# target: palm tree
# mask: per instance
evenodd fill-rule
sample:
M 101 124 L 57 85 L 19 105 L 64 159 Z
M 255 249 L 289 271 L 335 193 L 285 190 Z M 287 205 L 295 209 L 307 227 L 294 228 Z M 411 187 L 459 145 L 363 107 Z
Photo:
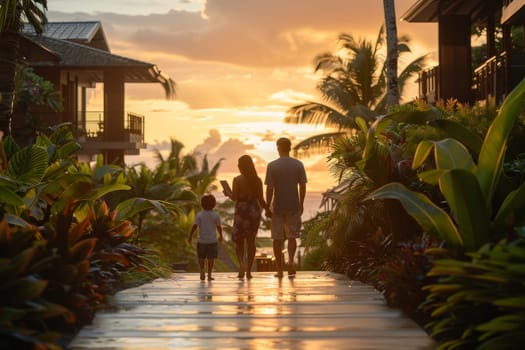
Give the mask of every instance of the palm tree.
M 171 139 L 171 146 L 169 155 L 165 158 L 158 149 L 155 154 L 159 162 L 154 169 L 150 169 L 143 163 L 127 168 L 126 177 L 126 184 L 131 185 L 131 190 L 120 194 L 120 197 L 113 198 L 113 202 L 120 203 L 119 206 L 126 209 L 126 215 L 135 218 L 137 226 L 135 241 L 142 235 L 145 220 L 149 213 L 153 210 L 167 215 L 169 211 L 175 212 L 177 217 L 184 217 L 199 207 L 199 198 L 205 193 L 215 189 L 214 184 L 222 159 L 210 167 L 207 156 L 204 155 L 200 169 L 194 154 L 182 154 L 184 146 L 179 140 Z M 162 217 L 149 215 L 151 218 L 156 217 L 162 219 Z M 133 208 L 126 204 L 132 203 Z
M 16 66 L 19 60 L 19 52 L 20 38 L 22 26 L 22 20 L 26 19 L 33 28 L 37 34 L 41 34 L 47 22 L 47 18 L 45 12 L 47 9 L 47 0 L 0 0 L 0 130 L 5 136 L 11 133 L 11 120 L 13 109 L 15 85 Z
M 387 107 L 399 104 L 400 95 L 399 94 L 399 86 L 397 81 L 398 55 L 397 30 L 394 0 L 383 0 L 386 31 L 387 52 L 386 65 L 386 79 L 387 83 L 386 102 Z
M 327 127 L 336 127 L 338 131 L 314 136 L 304 140 L 295 146 L 295 151 L 324 150 L 332 144 L 337 138 L 353 129 L 357 129 L 357 116 L 368 122 L 373 121 L 378 114 L 385 113 L 386 109 L 386 62 L 382 59 L 381 50 L 385 42 L 385 33 L 382 25 L 375 43 L 365 39 L 357 40 L 350 34 L 341 34 L 338 39 L 338 43 L 335 53 L 325 53 L 316 57 L 315 71 L 324 74 L 317 85 L 317 89 L 321 95 L 321 102 L 310 101 L 290 108 L 285 119 L 286 123 L 309 124 L 322 124 Z M 398 77 L 398 83 L 400 95 L 411 76 L 420 71 L 423 67 L 426 56 L 420 56 L 406 66 Z M 398 39 L 397 49 L 399 53 L 405 53 L 410 51 L 408 45 L 409 37 L 403 36 Z
M 159 162 L 158 168 L 166 168 L 166 170 L 169 174 L 171 176 L 175 175 L 180 176 L 189 172 L 194 171 L 197 167 L 197 163 L 195 157 L 189 154 L 182 156 L 182 151 L 185 145 L 179 141 L 174 139 L 170 139 L 170 152 L 166 158 L 162 154 L 157 148 L 155 151 L 155 156 Z
M 210 166 L 207 155 L 203 156 L 201 164 L 199 169 L 197 159 L 197 155 L 192 153 L 183 155 L 182 152 L 184 146 L 179 140 L 171 139 L 170 142 L 171 143 L 170 152 L 166 158 L 162 155 L 160 151 L 156 150 L 156 157 L 159 162 L 157 169 L 159 173 L 161 168 L 165 170 L 165 175 L 169 177 L 183 177 L 190 185 L 192 190 L 196 195 L 201 196 L 205 193 L 215 189 L 213 183 L 216 181 L 219 168 L 223 160 L 222 158 L 217 162 Z

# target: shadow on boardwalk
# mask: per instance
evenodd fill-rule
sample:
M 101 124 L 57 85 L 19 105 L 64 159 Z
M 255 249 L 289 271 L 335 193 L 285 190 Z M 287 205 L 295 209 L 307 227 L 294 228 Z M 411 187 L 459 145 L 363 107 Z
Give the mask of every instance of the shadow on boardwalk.
M 323 272 L 299 272 L 295 278 L 276 279 L 271 272 L 256 272 L 252 280 L 238 280 L 235 273 L 215 273 L 215 281 L 200 281 L 198 274 L 186 273 L 175 274 L 169 279 L 160 279 L 142 286 L 122 291 L 115 296 L 113 302 L 119 311 L 99 312 L 92 325 L 84 327 L 70 345 L 70 349 L 285 349 L 368 349 L 372 350 L 389 349 L 433 349 L 434 344 L 424 331 L 397 310 L 387 307 L 382 296 L 371 287 L 348 280 L 342 276 Z

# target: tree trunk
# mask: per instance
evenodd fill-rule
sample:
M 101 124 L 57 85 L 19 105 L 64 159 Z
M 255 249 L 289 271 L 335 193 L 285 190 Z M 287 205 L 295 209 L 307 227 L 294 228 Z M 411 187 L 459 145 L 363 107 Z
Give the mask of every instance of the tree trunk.
M 12 16 L 11 20 L 4 22 L 0 31 L 0 134 L 0 139 L 11 134 L 11 121 L 14 108 L 15 86 L 15 81 L 16 69 L 19 57 L 19 52 L 21 24 L 21 9 L 16 1 L 12 2 L 8 4 L 2 1 L 4 16 Z
M 19 47 L 18 33 L 10 30 L 5 30 L 0 33 L 0 92 L 1 96 L 0 107 L 0 131 L 6 136 L 11 134 L 11 121 L 14 105 L 15 78 Z
M 399 104 L 400 96 L 399 96 L 398 73 L 398 52 L 397 29 L 394 0 L 383 0 L 384 8 L 386 35 L 387 48 L 386 71 L 387 89 L 386 104 L 387 108 Z

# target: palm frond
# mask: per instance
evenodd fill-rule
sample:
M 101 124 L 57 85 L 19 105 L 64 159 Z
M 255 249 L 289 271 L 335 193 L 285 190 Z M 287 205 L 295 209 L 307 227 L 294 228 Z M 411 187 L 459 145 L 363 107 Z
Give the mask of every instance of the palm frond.
M 47 0 L 33 0 L 31 1 L 22 1 L 23 7 L 23 12 L 27 20 L 35 30 L 36 34 L 42 34 L 48 21 L 46 16 L 47 6 Z
M 166 99 L 173 99 L 176 95 L 176 83 L 173 79 L 169 78 L 165 78 L 167 79 L 162 79 L 160 82 L 164 90 Z
M 333 105 L 337 106 L 339 110 L 343 111 L 358 102 L 359 98 L 357 91 L 354 89 L 354 85 L 345 77 L 337 78 L 331 76 L 327 76 L 319 80 L 316 88 L 321 92 L 323 100 L 329 102 Z
M 424 55 L 417 58 L 411 62 L 403 69 L 399 75 L 398 79 L 400 94 L 402 95 L 403 91 L 407 84 L 409 79 L 417 74 L 424 69 L 429 55 Z
M 340 178 L 344 172 L 348 170 L 356 167 L 356 163 L 362 159 L 362 155 L 366 141 L 366 134 L 362 132 L 357 132 L 357 133 L 338 138 L 332 145 L 332 152 L 328 157 L 328 167 L 330 172 Z
M 358 103 L 352 106 L 348 109 L 345 121 L 348 123 L 343 125 L 348 129 L 358 129 L 357 125 L 355 121 L 356 118 L 360 117 L 368 122 L 372 122 L 377 118 L 377 114 L 367 106 Z
M 222 163 L 225 159 L 226 158 L 220 158 L 212 167 L 209 173 L 211 175 L 215 177 L 217 174 L 220 167 Z
M 329 152 L 333 143 L 339 138 L 347 134 L 343 132 L 334 132 L 332 133 L 327 133 L 313 136 L 306 139 L 302 141 L 295 145 L 293 149 L 294 155 L 298 157 L 307 157 L 311 155 L 325 154 Z
M 337 45 L 337 49 L 339 49 L 343 48 L 348 50 L 352 52 L 355 52 L 359 50 L 360 44 L 351 34 L 343 33 L 342 33 L 338 36 Z
M 386 36 L 385 31 L 385 26 L 383 25 L 381 25 L 374 47 L 373 54 L 374 56 L 378 56 L 377 55 L 382 46 L 384 45 Z
M 314 60 L 315 70 L 314 68 L 315 73 L 319 71 L 328 72 L 328 74 L 338 67 L 340 67 L 342 64 L 341 58 L 331 53 L 322 53 L 324 54 L 317 55 Z
M 327 105 L 316 102 L 307 102 L 307 103 L 291 107 L 287 110 L 285 120 L 286 123 L 295 124 L 303 124 L 324 125 L 328 127 L 335 126 L 331 121 L 334 117 L 334 115 L 342 116 L 341 112 Z

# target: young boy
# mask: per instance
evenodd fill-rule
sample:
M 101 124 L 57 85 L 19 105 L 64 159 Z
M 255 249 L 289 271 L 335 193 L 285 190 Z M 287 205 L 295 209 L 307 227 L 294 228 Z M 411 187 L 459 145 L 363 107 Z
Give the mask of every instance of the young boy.
M 218 244 L 217 243 L 217 231 L 219 234 L 218 240 L 222 242 L 222 230 L 220 217 L 218 213 L 213 210 L 216 204 L 216 200 L 214 196 L 210 194 L 202 196 L 201 201 L 201 206 L 203 210 L 196 214 L 194 225 L 192 226 L 188 241 L 191 245 L 193 235 L 198 226 L 199 229 L 199 234 L 197 244 L 197 250 L 200 269 L 200 279 L 205 280 L 205 261 L 207 258 L 207 264 L 208 280 L 213 280 L 212 273 L 214 261 L 217 257 Z

